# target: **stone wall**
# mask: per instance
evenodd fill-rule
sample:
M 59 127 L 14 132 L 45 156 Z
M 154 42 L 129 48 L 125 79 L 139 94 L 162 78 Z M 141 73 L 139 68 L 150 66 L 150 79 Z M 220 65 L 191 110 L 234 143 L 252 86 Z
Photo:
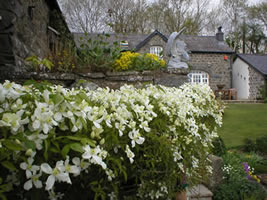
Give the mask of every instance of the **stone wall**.
M 27 73 L 27 67 L 25 67 L 25 58 L 34 55 L 43 58 L 49 56 L 51 49 L 51 43 L 48 36 L 52 30 L 47 27 L 51 25 L 50 21 L 55 21 L 51 19 L 54 9 L 61 15 L 61 12 L 54 1 L 38 0 L 34 1 L 30 0 L 5 0 L 0 2 L 0 14 L 1 18 L 0 23 L 0 42 L 1 46 L 0 51 L 0 76 L 7 78 L 15 77 L 15 74 L 20 73 Z M 58 28 L 57 26 L 52 28 Z
M 192 53 L 188 56 L 190 56 L 189 64 L 190 66 L 190 70 L 200 70 L 205 72 L 209 74 L 209 79 L 210 87 L 214 90 L 218 90 L 217 85 L 224 85 L 224 88 L 227 89 L 231 88 L 231 71 L 230 67 L 231 57 L 230 55 L 216 53 Z M 225 61 L 224 56 L 226 55 L 228 59 L 226 60 Z
M 266 80 L 262 74 L 261 74 L 257 71 L 251 67 L 249 67 L 249 99 L 257 99 L 262 97 L 260 90 L 263 88 Z
M 170 87 L 178 87 L 184 83 L 188 81 L 187 76 L 188 70 L 182 69 L 166 70 L 159 71 L 151 71 L 137 72 L 133 71 L 129 72 L 109 72 L 105 74 L 103 73 L 42 73 L 38 74 L 35 72 L 31 72 L 23 74 L 17 74 L 16 79 L 10 80 L 23 84 L 27 80 L 33 79 L 36 80 L 46 80 L 53 83 L 62 85 L 68 87 L 78 80 L 81 79 L 87 80 L 96 84 L 101 87 L 108 87 L 113 89 L 117 89 L 126 84 L 134 85 L 138 87 L 144 84 L 149 84 L 164 85 Z M 4 82 L 5 79 L 0 79 L 0 82 Z

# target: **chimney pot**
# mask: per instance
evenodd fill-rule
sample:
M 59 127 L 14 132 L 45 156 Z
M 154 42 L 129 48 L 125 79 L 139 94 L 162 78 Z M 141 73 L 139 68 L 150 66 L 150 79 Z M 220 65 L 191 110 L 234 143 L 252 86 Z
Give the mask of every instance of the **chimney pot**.
M 218 32 L 216 34 L 216 39 L 219 41 L 224 41 L 224 33 L 222 31 L 222 26 L 218 27 Z

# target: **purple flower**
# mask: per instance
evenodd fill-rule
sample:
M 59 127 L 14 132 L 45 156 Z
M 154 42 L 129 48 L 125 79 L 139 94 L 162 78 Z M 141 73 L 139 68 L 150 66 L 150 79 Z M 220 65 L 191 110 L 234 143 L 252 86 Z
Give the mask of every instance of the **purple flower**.
M 249 167 L 247 162 L 245 162 L 243 163 L 244 169 L 246 172 L 247 173 L 249 173 Z
M 251 176 L 249 172 L 250 172 L 248 163 L 246 162 L 243 163 L 244 168 L 245 172 L 249 175 L 247 176 L 249 180 L 250 178 L 251 180 Z

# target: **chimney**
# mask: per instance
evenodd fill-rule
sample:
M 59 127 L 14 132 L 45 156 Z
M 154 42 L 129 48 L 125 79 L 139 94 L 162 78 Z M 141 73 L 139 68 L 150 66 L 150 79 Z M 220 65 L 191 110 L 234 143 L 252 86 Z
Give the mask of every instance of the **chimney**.
M 222 26 L 218 27 L 218 32 L 216 34 L 216 39 L 219 41 L 224 41 L 224 33 L 222 31 Z

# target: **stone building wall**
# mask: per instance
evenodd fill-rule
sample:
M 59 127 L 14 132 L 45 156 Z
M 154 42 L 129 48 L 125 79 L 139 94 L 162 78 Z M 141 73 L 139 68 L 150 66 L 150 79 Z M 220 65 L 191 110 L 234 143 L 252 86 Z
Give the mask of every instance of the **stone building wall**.
M 0 30 L 1 35 L 5 35 L 5 37 L 9 38 L 9 44 L 7 44 L 13 55 L 16 67 L 14 68 L 15 72 L 21 71 L 24 64 L 24 59 L 28 56 L 35 54 L 43 57 L 47 54 L 48 50 L 47 41 L 47 25 L 49 21 L 49 10 L 47 5 L 43 0 L 39 0 L 38 3 L 34 3 L 30 0 L 13 0 L 9 1 L 5 1 L 5 3 L 1 5 L 6 11 L 10 17 L 6 23 L 8 23 L 6 29 Z M 6 20 L 4 15 L 2 21 Z
M 192 53 L 188 56 L 190 56 L 189 64 L 190 66 L 190 70 L 200 70 L 205 72 L 209 74 L 209 79 L 210 87 L 214 90 L 218 90 L 217 85 L 224 85 L 224 89 L 228 89 L 231 88 L 231 71 L 230 67 L 231 57 L 230 55 L 227 55 L 228 59 L 224 61 L 224 56 L 227 54 L 211 53 Z
M 150 47 L 153 46 L 159 46 L 163 48 L 163 51 L 164 51 L 166 46 L 166 42 L 158 35 L 157 35 L 152 38 L 151 39 L 146 45 L 141 48 L 138 52 L 143 54 L 144 53 L 149 53 L 150 51 Z M 167 58 L 163 52 L 164 58 L 163 56 L 163 58 L 166 62 Z
M 228 89 L 232 87 L 231 78 L 231 59 L 232 59 L 230 54 L 212 53 L 191 53 L 189 54 L 190 58 L 189 62 L 190 68 L 190 70 L 200 70 L 208 73 L 209 75 L 209 79 L 210 87 L 214 90 L 218 90 L 217 85 L 224 85 L 224 89 Z M 162 38 L 159 37 L 161 36 L 156 35 L 144 46 L 137 52 L 142 53 L 147 53 L 150 51 L 150 47 L 153 46 L 159 46 L 163 47 L 163 51 L 165 50 L 166 44 Z M 169 58 L 163 53 L 164 57 L 163 57 L 166 62 L 168 62 Z M 226 55 L 228 59 L 224 61 L 224 59 L 225 54 Z M 170 79 L 172 79 L 172 75 L 168 75 Z M 183 81 L 188 81 L 184 79 L 183 79 Z
M 1 18 L 0 23 L 0 44 L 3 45 L 0 49 L 0 76 L 7 78 L 11 78 L 16 76 L 16 74 L 25 73 L 29 70 L 25 65 L 25 58 L 34 55 L 43 58 L 48 57 L 51 51 L 51 42 L 49 39 L 50 32 L 52 31 L 52 34 L 59 35 L 57 31 L 53 31 L 54 30 L 47 27 L 56 22 L 52 17 L 55 9 L 61 16 L 61 13 L 57 5 L 56 1 L 36 0 L 37 1 L 27 0 L 5 0 L 0 2 L 0 14 Z M 61 22 L 65 23 L 62 16 Z M 57 29 L 59 27 L 51 27 Z
M 251 67 L 249 67 L 249 99 L 257 99 L 262 97 L 261 92 L 260 92 L 263 88 L 266 80 L 262 74 L 261 74 L 257 71 Z

